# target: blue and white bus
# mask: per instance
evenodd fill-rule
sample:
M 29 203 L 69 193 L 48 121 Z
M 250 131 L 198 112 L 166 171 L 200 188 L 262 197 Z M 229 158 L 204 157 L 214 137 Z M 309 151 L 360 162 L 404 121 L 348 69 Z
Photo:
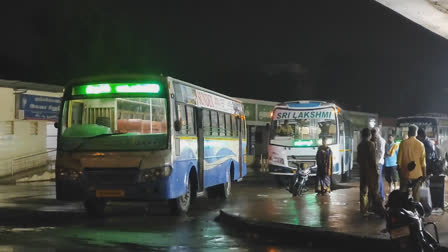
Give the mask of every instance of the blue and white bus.
M 232 182 L 242 179 L 246 175 L 245 154 L 246 144 L 245 119 L 240 101 L 198 86 L 169 77 L 145 76 L 118 76 L 93 78 L 74 82 L 68 85 L 64 92 L 60 120 L 58 124 L 58 143 L 56 167 L 56 188 L 58 200 L 83 200 L 87 212 L 92 215 L 103 215 L 107 200 L 136 201 L 168 200 L 172 213 L 185 213 L 198 193 L 206 191 L 209 197 L 229 197 Z
M 323 101 L 292 101 L 277 105 L 274 109 L 272 114 L 271 135 L 268 149 L 269 159 L 268 161 L 270 173 L 276 176 L 279 183 L 284 184 L 297 170 L 310 167 L 314 175 L 315 174 L 316 162 L 315 158 L 318 146 L 322 144 L 322 138 L 326 136 L 327 142 L 333 153 L 333 165 L 332 180 L 333 184 L 340 183 L 343 177 L 349 178 L 353 164 L 353 139 L 350 120 L 344 117 L 344 111 L 336 104 Z M 278 130 L 282 127 L 288 127 L 288 131 Z

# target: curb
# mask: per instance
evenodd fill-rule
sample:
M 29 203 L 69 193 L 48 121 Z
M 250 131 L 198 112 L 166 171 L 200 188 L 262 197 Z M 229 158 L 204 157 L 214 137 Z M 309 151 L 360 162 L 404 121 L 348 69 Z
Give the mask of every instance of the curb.
M 391 240 L 351 234 L 331 231 L 325 229 L 282 223 L 278 223 L 247 218 L 230 214 L 220 209 L 220 214 L 215 220 L 223 225 L 237 230 L 246 234 L 246 236 L 266 241 L 275 241 L 277 245 L 280 242 L 301 247 L 326 248 L 350 250 L 363 251 L 397 251 L 393 246 Z M 448 248 L 442 247 L 439 251 L 448 251 Z

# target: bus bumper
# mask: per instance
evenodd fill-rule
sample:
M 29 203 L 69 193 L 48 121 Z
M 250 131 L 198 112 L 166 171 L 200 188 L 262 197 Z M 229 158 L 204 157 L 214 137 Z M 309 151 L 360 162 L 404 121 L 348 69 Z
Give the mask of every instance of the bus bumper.
M 167 199 L 166 184 L 162 181 L 157 181 L 153 182 L 150 182 L 131 185 L 88 185 L 85 189 L 85 198 L 102 198 L 107 200 L 126 201 L 141 201 L 162 200 Z
M 287 176 L 291 176 L 294 175 L 293 171 L 294 169 L 287 167 L 277 166 L 273 165 L 269 165 L 269 173 L 273 175 Z
M 167 199 L 167 186 L 163 178 L 159 181 L 156 181 L 144 183 L 140 183 L 131 185 L 115 185 L 111 184 L 107 185 L 95 184 L 88 184 L 78 181 L 56 181 L 56 192 L 57 200 L 68 201 L 82 201 L 91 198 L 102 198 L 107 200 L 128 201 L 146 201 Z
M 290 176 L 294 175 L 294 171 L 295 169 L 287 167 L 277 166 L 273 165 L 269 165 L 269 172 L 271 175 L 286 176 Z M 309 176 L 316 176 L 317 166 L 313 166 L 312 168 L 311 166 L 311 172 Z

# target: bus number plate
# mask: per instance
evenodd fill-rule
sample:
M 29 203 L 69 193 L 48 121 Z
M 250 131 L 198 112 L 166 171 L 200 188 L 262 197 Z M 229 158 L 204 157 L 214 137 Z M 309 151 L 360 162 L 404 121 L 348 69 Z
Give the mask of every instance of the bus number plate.
M 96 190 L 96 197 L 101 198 L 113 198 L 124 197 L 125 193 L 123 190 Z

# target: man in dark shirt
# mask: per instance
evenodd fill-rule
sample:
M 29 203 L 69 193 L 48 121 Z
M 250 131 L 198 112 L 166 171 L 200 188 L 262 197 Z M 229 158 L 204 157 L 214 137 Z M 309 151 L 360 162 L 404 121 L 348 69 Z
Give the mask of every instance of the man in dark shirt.
M 373 211 L 382 216 L 383 214 L 383 207 L 379 195 L 378 183 L 379 179 L 379 173 L 378 166 L 376 160 L 376 147 L 374 143 L 369 140 L 371 136 L 370 130 L 368 128 L 364 128 L 361 132 L 362 141 L 357 148 L 357 160 L 359 165 L 360 171 L 360 211 L 363 216 L 368 216 L 369 203 L 371 203 Z

